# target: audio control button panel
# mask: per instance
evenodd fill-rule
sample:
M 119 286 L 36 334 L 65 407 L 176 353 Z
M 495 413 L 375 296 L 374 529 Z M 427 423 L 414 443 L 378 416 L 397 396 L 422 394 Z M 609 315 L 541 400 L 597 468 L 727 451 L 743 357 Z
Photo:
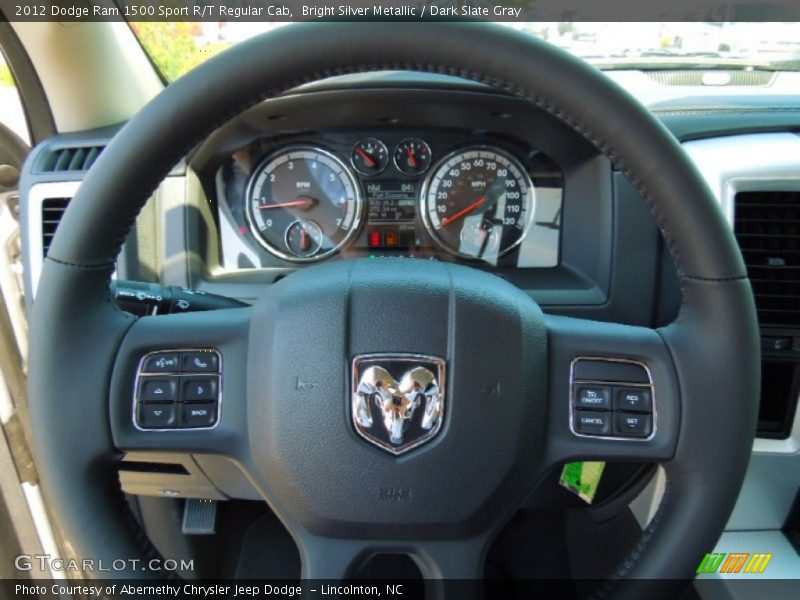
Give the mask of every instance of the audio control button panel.
M 205 429 L 214 427 L 219 422 L 221 399 L 221 355 L 217 349 L 183 349 L 150 352 L 140 360 L 136 377 L 133 414 L 134 424 L 141 430 Z

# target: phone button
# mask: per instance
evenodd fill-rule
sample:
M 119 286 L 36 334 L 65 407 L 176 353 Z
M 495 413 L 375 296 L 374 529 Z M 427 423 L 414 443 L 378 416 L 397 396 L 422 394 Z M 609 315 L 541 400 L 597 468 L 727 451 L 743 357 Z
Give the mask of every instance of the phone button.
M 218 355 L 213 352 L 184 352 L 182 358 L 182 372 L 187 373 L 217 373 L 219 370 L 219 362 Z

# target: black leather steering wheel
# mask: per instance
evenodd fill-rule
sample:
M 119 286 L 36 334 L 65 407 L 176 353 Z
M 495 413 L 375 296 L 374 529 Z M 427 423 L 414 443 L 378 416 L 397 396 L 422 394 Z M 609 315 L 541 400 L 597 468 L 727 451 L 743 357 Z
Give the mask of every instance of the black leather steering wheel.
M 123 502 L 115 472 L 121 451 L 156 450 L 227 456 L 244 470 L 299 544 L 304 577 L 342 579 L 368 554 L 385 551 L 410 552 L 430 578 L 480 578 L 488 542 L 545 473 L 569 460 L 644 460 L 662 463 L 668 480 L 663 502 L 631 555 L 610 578 L 605 590 L 621 596 L 671 597 L 717 540 L 737 498 L 749 457 L 755 429 L 760 362 L 754 302 L 737 245 L 711 194 L 675 140 L 643 107 L 592 67 L 541 41 L 500 27 L 483 24 L 314 24 L 292 25 L 233 47 L 168 87 L 122 129 L 90 171 L 64 217 L 44 266 L 31 321 L 30 389 L 32 422 L 43 489 L 69 542 L 80 556 L 112 559 L 143 557 L 142 533 L 121 517 Z M 268 288 L 255 307 L 135 319 L 117 308 L 109 298 L 109 281 L 119 249 L 137 213 L 172 165 L 221 124 L 260 101 L 301 84 L 334 75 L 374 70 L 405 70 L 444 73 L 484 83 L 524 99 L 550 113 L 592 142 L 633 184 L 654 214 L 678 269 L 682 293 L 681 313 L 672 325 L 658 330 L 544 315 L 530 297 L 498 278 L 469 268 L 426 261 L 343 261 L 304 269 Z M 433 442 L 398 459 L 357 438 L 350 422 L 350 367 L 353 356 L 375 352 L 408 352 L 443 356 L 447 363 L 447 409 L 443 429 Z M 132 425 L 131 404 L 136 366 L 144 354 L 155 349 L 218 348 L 223 358 L 223 403 L 218 427 L 206 431 L 140 431 Z M 643 362 L 651 372 L 657 399 L 657 429 L 650 439 L 636 441 L 577 436 L 570 431 L 570 365 L 580 356 L 620 358 Z M 407 500 L 387 508 L 379 493 L 383 487 L 407 489 Z

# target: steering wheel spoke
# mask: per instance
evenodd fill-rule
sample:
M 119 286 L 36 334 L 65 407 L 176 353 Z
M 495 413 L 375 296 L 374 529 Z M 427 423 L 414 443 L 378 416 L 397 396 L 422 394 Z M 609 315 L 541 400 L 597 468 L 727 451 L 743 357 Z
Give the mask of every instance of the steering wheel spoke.
M 574 460 L 607 460 L 668 461 L 674 456 L 681 410 L 681 396 L 678 381 L 669 351 L 658 331 L 647 328 L 569 318 L 549 315 L 545 318 L 548 329 L 549 375 L 550 384 L 546 444 L 544 459 L 546 467 L 552 467 Z
M 242 456 L 246 434 L 246 412 L 245 391 L 248 333 L 251 312 L 249 308 L 230 309 L 141 318 L 130 328 L 119 349 L 112 378 L 110 401 L 111 422 L 115 445 L 121 450 L 190 452 L 208 452 L 236 457 Z

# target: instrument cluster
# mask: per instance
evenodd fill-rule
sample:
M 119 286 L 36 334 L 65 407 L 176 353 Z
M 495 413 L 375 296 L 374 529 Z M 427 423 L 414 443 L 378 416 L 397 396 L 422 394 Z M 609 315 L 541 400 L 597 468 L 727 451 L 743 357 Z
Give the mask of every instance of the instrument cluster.
M 234 153 L 218 173 L 217 184 L 222 234 L 222 265 L 236 268 L 274 266 L 362 256 L 404 256 L 518 267 L 553 267 L 558 264 L 560 240 L 563 176 L 554 162 L 541 152 L 514 138 L 483 132 L 445 130 L 334 131 L 258 140 Z

